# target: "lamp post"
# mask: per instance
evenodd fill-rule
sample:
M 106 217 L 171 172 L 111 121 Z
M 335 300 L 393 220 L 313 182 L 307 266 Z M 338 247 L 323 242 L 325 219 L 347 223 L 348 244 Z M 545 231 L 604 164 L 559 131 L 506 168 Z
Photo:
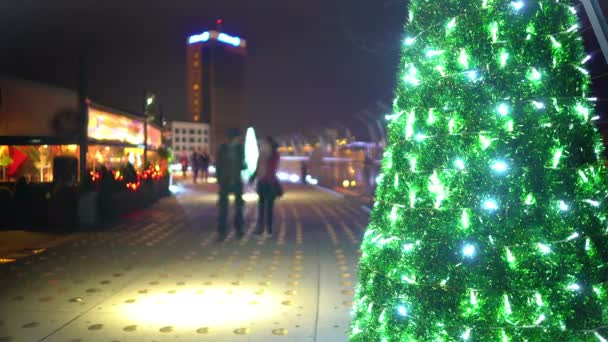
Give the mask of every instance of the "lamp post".
M 144 154 L 143 158 L 144 162 L 144 167 L 147 163 L 148 141 L 148 124 L 151 118 L 153 118 L 150 114 L 149 108 L 153 105 L 156 99 L 156 95 L 144 91 L 144 107 L 143 111 L 144 117 Z

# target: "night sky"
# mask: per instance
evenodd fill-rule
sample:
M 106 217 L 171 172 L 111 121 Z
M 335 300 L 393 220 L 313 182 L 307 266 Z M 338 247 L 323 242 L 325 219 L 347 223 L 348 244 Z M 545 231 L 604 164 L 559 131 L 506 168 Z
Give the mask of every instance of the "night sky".
M 247 115 L 255 125 L 271 135 L 317 128 L 352 120 L 353 114 L 381 100 L 390 101 L 397 67 L 402 24 L 406 14 L 406 5 L 401 1 L 383 4 L 378 0 L 359 1 L 355 7 L 349 0 L 320 0 L 296 1 L 274 0 L 246 1 L 224 0 L 219 1 L 65 0 L 22 0 L 0 2 L 0 73 L 75 88 L 77 77 L 77 55 L 86 54 L 90 98 L 105 105 L 141 112 L 143 88 L 157 92 L 168 119 L 189 119 L 185 113 L 185 48 L 188 35 L 215 28 L 215 19 L 224 19 L 224 31 L 243 37 L 248 40 L 247 75 Z
M 249 1 L 243 0 L 118 1 L 114 0 L 22 0 L 0 2 L 0 73 L 76 89 L 78 55 L 86 55 L 90 98 L 99 103 L 141 113 L 144 89 L 157 93 L 167 118 L 180 120 L 189 119 L 185 113 L 185 49 L 187 36 L 214 28 L 217 17 L 224 19 L 224 31 L 247 39 L 249 53 L 246 61 L 247 115 L 255 126 L 268 134 L 282 134 L 342 124 L 356 126 L 355 114 L 379 101 L 390 103 L 395 82 L 403 24 L 407 14 L 405 0 L 312 0 L 302 1 L 268 0 Z M 608 71 L 600 53 L 595 51 L 596 69 L 600 74 Z M 596 42 L 589 41 L 589 49 L 597 49 Z M 587 29 L 586 40 L 594 39 Z

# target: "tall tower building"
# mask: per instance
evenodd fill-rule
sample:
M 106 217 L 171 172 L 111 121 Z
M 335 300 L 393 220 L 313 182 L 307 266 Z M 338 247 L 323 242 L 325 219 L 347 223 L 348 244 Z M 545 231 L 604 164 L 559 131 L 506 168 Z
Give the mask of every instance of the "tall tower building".
M 211 129 L 211 154 L 215 154 L 217 146 L 223 141 L 226 131 L 231 128 L 240 128 L 243 132 L 246 125 L 244 111 L 245 86 L 244 81 L 244 65 L 247 45 L 245 40 L 216 30 L 212 30 L 189 36 L 187 44 L 187 108 L 193 121 L 208 123 Z

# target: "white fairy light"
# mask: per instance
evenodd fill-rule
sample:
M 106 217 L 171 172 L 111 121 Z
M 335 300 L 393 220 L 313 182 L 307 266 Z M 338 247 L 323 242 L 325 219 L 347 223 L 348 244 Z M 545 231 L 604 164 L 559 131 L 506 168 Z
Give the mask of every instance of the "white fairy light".
M 469 328 L 462 334 L 461 338 L 465 341 L 469 340 L 471 332 L 471 329 Z
M 578 24 L 575 24 L 573 25 L 567 29 L 567 32 L 572 32 L 578 29 Z
M 405 317 L 406 315 L 407 317 L 407 310 L 405 306 L 404 305 L 400 305 L 397 309 L 398 314 Z
M 587 199 L 583 201 L 595 207 L 599 207 L 600 206 L 600 202 L 595 200 Z
M 591 55 L 587 55 L 581 62 L 581 64 L 585 64 L 587 62 L 592 58 Z
M 446 51 L 442 50 L 428 50 L 425 54 L 427 58 L 430 58 L 441 55 L 442 54 Z
M 569 241 L 573 240 L 579 237 L 581 235 L 577 232 L 575 232 L 569 236 L 566 240 Z
M 569 285 L 568 284 L 567 289 L 574 291 L 579 291 L 581 289 L 580 285 L 579 285 L 575 283 Z
M 413 44 L 415 42 L 416 38 L 414 37 L 406 37 L 404 40 L 404 45 L 409 46 Z
M 404 244 L 403 248 L 405 252 L 409 252 L 412 251 L 415 245 L 412 243 L 408 243 Z
M 478 72 L 474 70 L 470 70 L 466 72 L 467 77 L 472 81 L 477 81 L 479 76 L 478 77 Z
M 518 11 L 522 9 L 524 6 L 524 2 L 520 0 L 521 1 L 515 1 L 511 3 L 511 5 L 514 9 Z
M 538 243 L 537 245 L 539 249 L 543 254 L 547 254 L 551 253 L 551 248 L 549 246 L 542 243 Z
M 473 245 L 469 244 L 468 244 L 463 247 L 463 255 L 466 257 L 473 257 L 475 254 L 475 248 Z
M 542 295 L 541 297 L 540 293 L 536 292 L 535 295 L 536 300 L 536 304 L 540 307 L 542 307 L 544 304 L 542 299 Z
M 507 294 L 505 294 L 503 295 L 505 310 L 506 314 L 509 315 L 512 313 L 512 310 L 509 299 Z
M 508 168 L 508 165 L 503 161 L 495 161 L 491 166 L 492 169 L 497 172 L 501 173 L 505 172 Z
M 498 209 L 498 205 L 496 201 L 492 199 L 488 199 L 483 202 L 483 207 L 484 209 L 493 211 Z
M 465 165 L 464 161 L 460 158 L 457 158 L 454 163 L 457 169 L 463 170 L 465 169 Z
M 541 102 L 537 101 L 533 101 L 533 105 L 538 109 L 543 109 L 545 108 L 545 104 Z
M 562 211 L 567 211 L 569 210 L 569 206 L 562 200 L 560 200 L 559 203 L 559 209 Z
M 509 107 L 507 104 L 503 103 L 502 103 L 497 107 L 497 111 L 500 115 L 505 116 L 509 113 Z
M 535 320 L 535 325 L 538 325 L 543 322 L 546 318 L 547 317 L 543 314 L 542 313 L 536 321 Z

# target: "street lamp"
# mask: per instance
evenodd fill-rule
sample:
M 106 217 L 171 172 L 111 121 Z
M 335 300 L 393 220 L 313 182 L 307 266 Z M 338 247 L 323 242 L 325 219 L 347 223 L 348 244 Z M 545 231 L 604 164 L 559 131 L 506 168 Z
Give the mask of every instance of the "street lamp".
M 152 104 L 154 101 L 155 100 L 155 96 L 153 95 L 149 95 L 146 100 L 147 106 L 153 105 Z

